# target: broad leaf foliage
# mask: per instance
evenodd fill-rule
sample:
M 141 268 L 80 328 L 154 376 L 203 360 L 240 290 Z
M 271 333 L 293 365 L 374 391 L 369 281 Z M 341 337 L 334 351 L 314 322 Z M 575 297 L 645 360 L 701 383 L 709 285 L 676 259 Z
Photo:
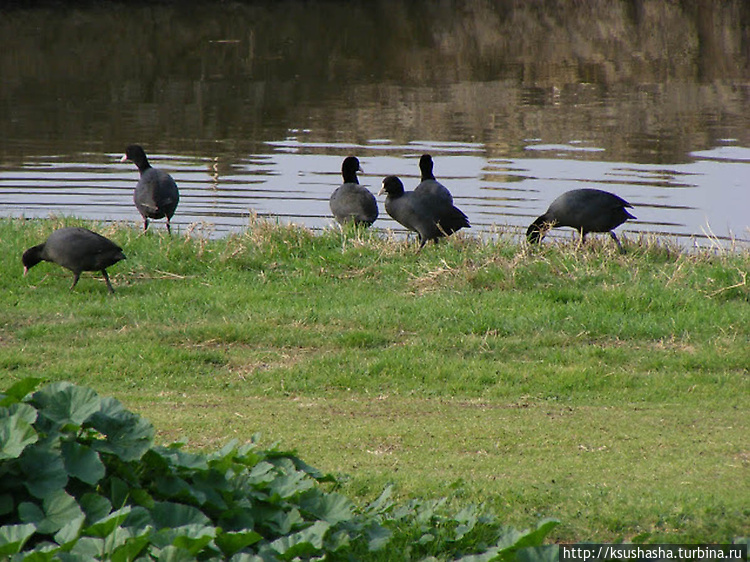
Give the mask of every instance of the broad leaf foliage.
M 165 447 L 153 445 L 154 427 L 112 398 L 101 398 L 92 390 L 61 381 L 35 391 L 39 379 L 25 379 L 0 394 L 0 558 L 14 560 L 114 561 L 191 560 L 273 561 L 278 560 L 419 560 L 430 556 L 445 560 L 512 560 L 522 552 L 524 561 L 532 562 L 556 556 L 540 545 L 556 523 L 549 520 L 526 532 L 506 528 L 471 506 L 450 517 L 438 502 L 415 502 L 396 507 L 389 488 L 374 502 L 362 510 L 346 497 L 329 489 L 337 483 L 288 451 L 262 450 L 253 442 L 241 446 L 233 441 L 211 455 L 184 451 L 180 443 Z

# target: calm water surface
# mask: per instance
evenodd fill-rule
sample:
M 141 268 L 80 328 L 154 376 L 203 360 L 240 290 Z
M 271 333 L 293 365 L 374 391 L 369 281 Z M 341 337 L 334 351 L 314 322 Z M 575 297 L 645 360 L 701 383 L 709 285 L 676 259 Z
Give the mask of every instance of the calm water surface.
M 327 198 L 339 183 L 342 158 L 357 154 L 363 166 L 360 181 L 376 193 L 385 174 L 399 174 L 409 190 L 419 182 L 418 156 L 427 151 L 434 156 L 436 176 L 452 190 L 458 206 L 469 216 L 475 233 L 489 235 L 499 228 L 519 235 L 562 192 L 582 186 L 614 191 L 632 203 L 638 219 L 620 228 L 628 236 L 654 232 L 688 245 L 750 244 L 750 5 L 744 2 L 592 2 L 582 6 L 542 3 L 467 2 L 235 3 L 204 2 L 132 6 L 116 3 L 0 10 L 0 215 L 32 218 L 65 214 L 105 221 L 141 222 L 131 200 L 138 170 L 119 159 L 128 143 L 142 143 L 153 164 L 173 174 L 182 193 L 174 224 L 184 231 L 198 224 L 213 236 L 245 228 L 252 214 L 320 229 L 333 225 Z M 399 230 L 384 211 L 382 196 L 376 228 Z

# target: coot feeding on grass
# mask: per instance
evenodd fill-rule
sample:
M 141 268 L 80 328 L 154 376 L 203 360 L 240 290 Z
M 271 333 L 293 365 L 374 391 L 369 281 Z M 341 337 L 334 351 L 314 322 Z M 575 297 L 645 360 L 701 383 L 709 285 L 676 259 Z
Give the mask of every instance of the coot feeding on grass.
M 148 229 L 149 219 L 160 219 L 166 217 L 167 230 L 171 233 L 170 221 L 176 210 L 179 200 L 179 193 L 176 183 L 168 173 L 150 166 L 146 155 L 142 147 L 138 145 L 129 145 L 121 161 L 123 162 L 129 160 L 136 164 L 140 173 L 140 178 L 136 186 L 134 194 L 134 202 L 144 221 L 144 232 Z
M 420 241 L 420 250 L 430 240 L 437 242 L 440 237 L 447 236 L 462 228 L 470 226 L 467 216 L 443 197 L 427 191 L 405 191 L 401 180 L 395 176 L 389 176 L 384 179 L 380 194 L 387 193 L 385 204 L 386 211 L 395 220 L 408 229 L 417 233 Z
M 45 243 L 32 247 L 25 251 L 22 257 L 24 268 L 24 276 L 33 267 L 41 261 L 46 261 L 55 263 L 73 272 L 74 279 L 71 290 L 76 286 L 82 271 L 101 271 L 110 292 L 115 293 L 107 273 L 106 268 L 126 258 L 121 248 L 107 238 L 87 229 L 78 227 L 65 227 L 57 230 L 50 234 Z
M 548 229 L 555 227 L 567 226 L 574 228 L 580 232 L 580 245 L 584 241 L 586 234 L 590 232 L 608 232 L 621 251 L 624 251 L 618 239 L 613 230 L 627 220 L 636 218 L 625 209 L 633 207 L 628 202 L 616 195 L 605 191 L 590 188 L 572 190 L 562 194 L 551 203 L 546 213 L 536 219 L 529 227 L 527 231 L 527 238 L 530 243 L 539 243 Z
M 342 174 L 344 183 L 333 192 L 329 201 L 330 208 L 337 221 L 341 224 L 353 222 L 358 225 L 371 226 L 378 217 L 378 210 L 376 198 L 369 190 L 359 184 L 356 172 L 361 171 L 359 160 L 355 157 L 351 156 L 344 159 L 342 166 Z

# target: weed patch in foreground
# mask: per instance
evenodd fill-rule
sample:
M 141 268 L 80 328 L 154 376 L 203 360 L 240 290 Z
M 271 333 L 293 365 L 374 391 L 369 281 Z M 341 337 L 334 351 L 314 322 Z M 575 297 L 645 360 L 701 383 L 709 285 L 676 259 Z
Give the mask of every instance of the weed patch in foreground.
M 61 381 L 33 391 L 38 380 L 25 379 L 0 394 L 0 556 L 12 560 L 192 560 L 271 561 L 327 558 L 333 560 L 419 560 L 429 556 L 453 560 L 505 560 L 524 550 L 526 562 L 549 559 L 538 548 L 557 522 L 545 520 L 534 530 L 521 532 L 503 527 L 495 519 L 470 506 L 449 516 L 439 502 L 412 502 L 398 506 L 391 500 L 389 488 L 363 510 L 331 488 L 336 482 L 289 452 L 231 442 L 212 454 L 188 453 L 179 445 L 153 446 L 154 427 L 112 398 L 100 398 L 93 390 Z

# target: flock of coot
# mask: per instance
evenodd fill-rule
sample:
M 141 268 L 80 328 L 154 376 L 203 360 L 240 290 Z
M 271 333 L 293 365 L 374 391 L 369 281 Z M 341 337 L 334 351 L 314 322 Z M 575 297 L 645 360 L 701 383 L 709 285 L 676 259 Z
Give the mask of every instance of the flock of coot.
M 421 181 L 413 191 L 406 191 L 402 182 L 397 176 L 386 176 L 379 194 L 386 193 L 385 210 L 393 219 L 418 236 L 420 249 L 430 240 L 436 241 L 470 225 L 468 217 L 455 206 L 451 192 L 434 177 L 432 156 L 425 154 L 420 158 Z M 552 202 L 546 212 L 535 220 L 528 228 L 526 235 L 530 244 L 539 243 L 547 231 L 554 227 L 572 227 L 580 233 L 579 243 L 583 242 L 588 232 L 608 232 L 622 252 L 622 247 L 613 230 L 627 220 L 636 218 L 625 209 L 633 207 L 627 201 L 611 193 L 595 189 L 576 189 L 563 194 Z M 45 242 L 26 250 L 22 257 L 25 276 L 29 269 L 41 261 L 53 262 L 73 272 L 74 280 L 71 289 L 76 285 L 82 271 L 101 271 L 110 292 L 115 293 L 105 269 L 125 258 L 123 250 L 107 238 L 85 228 L 68 227 L 55 230 Z M 134 191 L 134 204 L 144 220 L 144 231 L 148 230 L 149 220 L 166 218 L 167 230 L 171 233 L 170 221 L 179 203 L 179 193 L 176 183 L 168 173 L 150 166 L 143 148 L 137 145 L 130 145 L 121 161 L 131 160 L 137 167 L 141 175 Z M 329 203 L 332 214 L 341 225 L 352 223 L 368 227 L 378 219 L 378 206 L 375 196 L 358 182 L 357 172 L 361 171 L 359 159 L 351 156 L 344 159 L 342 166 L 343 183 L 332 193 Z

